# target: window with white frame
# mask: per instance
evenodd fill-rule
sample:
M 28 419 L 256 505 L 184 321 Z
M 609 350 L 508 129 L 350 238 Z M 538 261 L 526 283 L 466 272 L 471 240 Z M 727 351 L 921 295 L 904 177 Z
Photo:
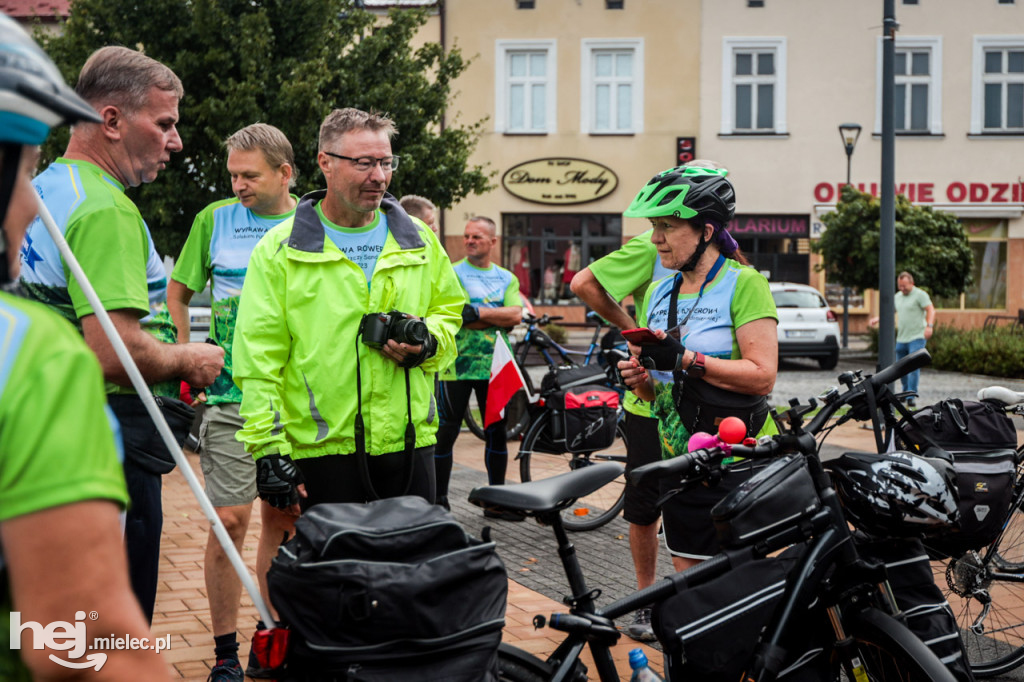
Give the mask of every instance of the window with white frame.
M 581 43 L 581 132 L 592 134 L 635 134 L 643 132 L 644 72 L 643 39 L 598 40 L 584 39 Z
M 942 86 L 942 37 L 904 37 L 896 39 L 894 54 L 894 128 L 898 134 L 942 134 L 941 116 Z M 883 39 L 877 38 L 876 99 L 875 134 L 881 133 L 882 65 Z
M 977 134 L 1005 133 L 1024 134 L 1024 36 L 975 37 L 974 72 L 971 132 Z
M 555 132 L 556 126 L 556 62 L 555 40 L 547 41 L 497 41 L 496 46 L 496 85 L 495 128 L 498 133 L 547 134 Z
M 787 133 L 785 112 L 786 90 L 786 38 L 723 38 L 722 134 L 783 134 Z

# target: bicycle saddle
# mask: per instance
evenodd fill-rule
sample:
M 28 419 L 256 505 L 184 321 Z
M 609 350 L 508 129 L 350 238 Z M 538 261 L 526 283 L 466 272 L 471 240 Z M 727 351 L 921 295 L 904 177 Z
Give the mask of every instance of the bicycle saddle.
M 569 507 L 576 499 L 590 494 L 622 475 L 624 468 L 621 464 L 610 462 L 592 465 L 547 478 L 523 483 L 477 487 L 470 492 L 469 501 L 477 506 L 523 512 L 544 512 L 560 510 Z
M 989 400 L 998 401 L 1008 407 L 1024 402 L 1024 392 L 1016 392 L 1006 388 L 997 386 L 991 386 L 979 390 L 977 396 L 979 400 Z

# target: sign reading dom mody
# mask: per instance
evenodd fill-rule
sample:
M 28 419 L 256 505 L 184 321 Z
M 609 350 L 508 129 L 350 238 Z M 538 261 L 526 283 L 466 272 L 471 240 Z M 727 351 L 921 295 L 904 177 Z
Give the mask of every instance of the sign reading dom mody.
M 605 197 L 614 191 L 618 183 L 617 175 L 609 168 L 593 161 L 571 158 L 547 158 L 524 162 L 507 170 L 502 177 L 502 185 L 510 194 L 529 202 L 552 205 L 567 205 L 587 203 Z

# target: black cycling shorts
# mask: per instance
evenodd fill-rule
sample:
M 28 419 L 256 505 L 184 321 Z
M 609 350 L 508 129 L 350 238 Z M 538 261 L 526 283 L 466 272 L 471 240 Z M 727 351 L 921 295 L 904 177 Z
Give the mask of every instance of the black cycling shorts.
M 627 473 L 635 468 L 661 460 L 661 448 L 657 418 L 640 416 L 626 412 L 624 424 L 628 446 L 626 469 Z M 626 485 L 623 516 L 627 522 L 643 526 L 658 522 L 661 512 L 656 503 L 660 496 L 660 485 L 657 479 L 645 481 L 642 485 Z

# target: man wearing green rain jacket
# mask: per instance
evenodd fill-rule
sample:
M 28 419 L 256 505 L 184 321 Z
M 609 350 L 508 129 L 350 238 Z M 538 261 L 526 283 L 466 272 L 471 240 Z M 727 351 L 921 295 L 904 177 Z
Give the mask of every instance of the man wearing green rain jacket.
M 411 493 L 434 501 L 433 449 L 438 417 L 433 395 L 434 373 L 453 361 L 465 296 L 448 258 L 434 234 L 423 223 L 408 216 L 395 199 L 385 192 L 399 161 L 390 151 L 395 125 L 383 116 L 352 109 L 333 111 L 321 125 L 318 160 L 328 188 L 303 197 L 294 214 L 267 233 L 253 251 L 240 302 L 233 346 L 233 376 L 243 395 L 240 412 L 246 423 L 237 436 L 257 461 L 258 494 L 275 507 L 297 511 L 322 502 L 359 502 Z M 427 333 L 420 344 L 395 340 L 396 314 L 385 342 L 371 346 L 373 330 L 361 331 L 367 314 L 398 312 L 424 321 Z

